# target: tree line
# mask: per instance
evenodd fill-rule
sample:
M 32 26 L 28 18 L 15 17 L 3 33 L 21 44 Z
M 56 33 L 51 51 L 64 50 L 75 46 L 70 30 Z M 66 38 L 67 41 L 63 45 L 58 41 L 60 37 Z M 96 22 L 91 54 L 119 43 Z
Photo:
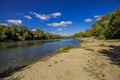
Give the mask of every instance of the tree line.
M 34 31 L 28 30 L 27 27 L 23 26 L 19 26 L 15 25 L 10 26 L 0 25 L 0 41 L 12 41 L 27 40 L 33 40 L 48 39 L 57 39 L 63 37 L 61 35 L 57 35 L 43 32 L 42 30 L 38 29 Z
M 120 39 L 120 9 L 119 7 L 116 11 L 111 14 L 106 14 L 105 16 L 101 17 L 101 19 L 96 21 L 92 26 L 92 28 L 87 30 L 84 32 L 77 33 L 71 36 L 72 38 L 83 37 L 89 37 L 94 36 L 95 38 L 102 39 Z

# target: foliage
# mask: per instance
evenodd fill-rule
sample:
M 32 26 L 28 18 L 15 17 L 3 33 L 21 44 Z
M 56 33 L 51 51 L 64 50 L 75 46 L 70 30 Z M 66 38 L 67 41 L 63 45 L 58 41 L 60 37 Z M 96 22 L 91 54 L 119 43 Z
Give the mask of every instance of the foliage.
M 114 13 L 110 14 L 106 14 L 105 16 L 101 17 L 101 19 L 96 21 L 92 26 L 91 29 L 86 30 L 85 32 L 81 32 L 73 35 L 71 36 L 72 38 L 83 37 L 87 37 L 94 36 L 95 38 L 102 39 L 120 39 L 120 8 L 118 8 Z
M 56 52 L 61 52 L 59 53 L 63 52 L 67 52 L 71 49 L 75 47 L 72 46 L 66 46 L 68 47 L 61 48 Z
M 110 39 L 120 39 L 120 8 L 118 8 L 112 15 L 111 19 L 108 25 L 110 27 L 107 28 L 107 32 L 106 37 Z
M 0 25 L 0 41 L 11 41 L 26 40 L 32 40 L 47 39 L 54 39 L 58 38 L 56 39 L 61 38 L 63 37 L 61 35 L 57 35 L 48 33 L 44 33 L 43 31 L 38 29 L 34 31 L 28 30 L 27 27 L 23 26 L 18 26 L 14 25 L 10 26 Z

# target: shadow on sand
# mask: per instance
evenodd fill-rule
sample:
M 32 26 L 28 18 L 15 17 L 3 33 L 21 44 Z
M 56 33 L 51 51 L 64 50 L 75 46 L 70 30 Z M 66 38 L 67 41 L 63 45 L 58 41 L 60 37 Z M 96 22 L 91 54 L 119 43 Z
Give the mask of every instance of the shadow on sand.
M 1 73 L 0 71 L 0 80 L 4 80 L 4 78 L 9 76 L 13 74 L 17 71 L 19 71 L 23 69 L 23 68 L 27 66 L 18 66 L 20 67 L 9 68 L 5 70 L 4 69 Z M 19 80 L 24 77 L 22 76 L 23 77 L 19 76 L 15 78 L 11 78 L 7 80 Z
M 104 54 L 109 57 L 112 62 L 112 64 L 114 64 L 120 66 L 120 46 L 111 46 L 112 49 L 106 50 L 101 50 L 100 53 Z
M 22 80 L 20 79 L 24 78 L 24 76 L 19 75 L 16 77 L 12 77 L 6 80 Z M 3 78 L 3 80 L 4 80 L 4 79 Z

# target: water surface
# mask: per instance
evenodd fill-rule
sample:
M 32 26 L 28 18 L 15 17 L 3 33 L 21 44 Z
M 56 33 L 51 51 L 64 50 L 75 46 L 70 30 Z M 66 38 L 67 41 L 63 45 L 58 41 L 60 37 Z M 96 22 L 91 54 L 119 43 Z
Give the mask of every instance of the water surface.
M 40 59 L 40 58 L 49 54 L 51 54 L 58 50 L 60 48 L 68 46 L 75 46 L 73 47 L 79 46 L 80 42 L 79 40 L 67 39 L 58 39 L 54 40 L 41 40 L 25 41 L 9 42 L 1 42 L 0 45 L 0 70 L 4 70 L 3 69 L 17 66 L 22 65 L 28 64 L 35 60 Z

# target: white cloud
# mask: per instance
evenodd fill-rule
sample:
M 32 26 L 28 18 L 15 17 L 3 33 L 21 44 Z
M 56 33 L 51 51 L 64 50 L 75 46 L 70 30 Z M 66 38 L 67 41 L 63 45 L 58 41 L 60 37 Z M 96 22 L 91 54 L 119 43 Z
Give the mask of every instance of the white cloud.
M 31 16 L 25 15 L 24 17 L 31 20 L 33 18 Z
M 57 22 L 53 23 L 50 23 L 46 25 L 56 27 L 61 26 L 66 26 L 72 24 L 72 21 L 62 21 L 58 23 Z
M 88 18 L 84 20 L 86 21 L 84 22 L 92 22 L 92 19 Z
M 101 16 L 97 15 L 96 15 L 93 17 L 97 19 L 95 20 L 100 20 L 101 18 Z
M 22 24 L 22 21 L 20 20 L 16 20 L 12 19 L 10 20 L 5 20 L 8 22 L 13 24 L 18 25 Z
M 52 15 L 54 18 L 62 16 L 61 15 L 61 13 L 59 12 L 55 12 L 57 13 L 53 13 Z
M 31 14 L 36 14 L 36 12 L 28 12 Z
M 0 23 L 0 25 L 8 26 L 8 24 L 4 23 Z
M 30 13 L 35 15 L 35 17 L 41 20 L 49 20 L 50 18 L 54 18 L 62 16 L 61 15 L 61 13 L 59 12 L 54 13 L 50 14 L 41 14 L 34 12 L 30 12 Z
M 99 18 L 100 16 L 99 15 L 95 15 L 94 18 Z
M 100 20 L 102 18 L 100 17 L 98 18 L 96 18 L 96 20 Z
M 32 29 L 31 31 L 36 31 L 36 29 Z
M 57 31 L 62 31 L 63 29 L 62 28 L 58 28 Z
M 36 17 L 42 20 L 49 20 L 50 16 L 42 14 L 36 14 Z

